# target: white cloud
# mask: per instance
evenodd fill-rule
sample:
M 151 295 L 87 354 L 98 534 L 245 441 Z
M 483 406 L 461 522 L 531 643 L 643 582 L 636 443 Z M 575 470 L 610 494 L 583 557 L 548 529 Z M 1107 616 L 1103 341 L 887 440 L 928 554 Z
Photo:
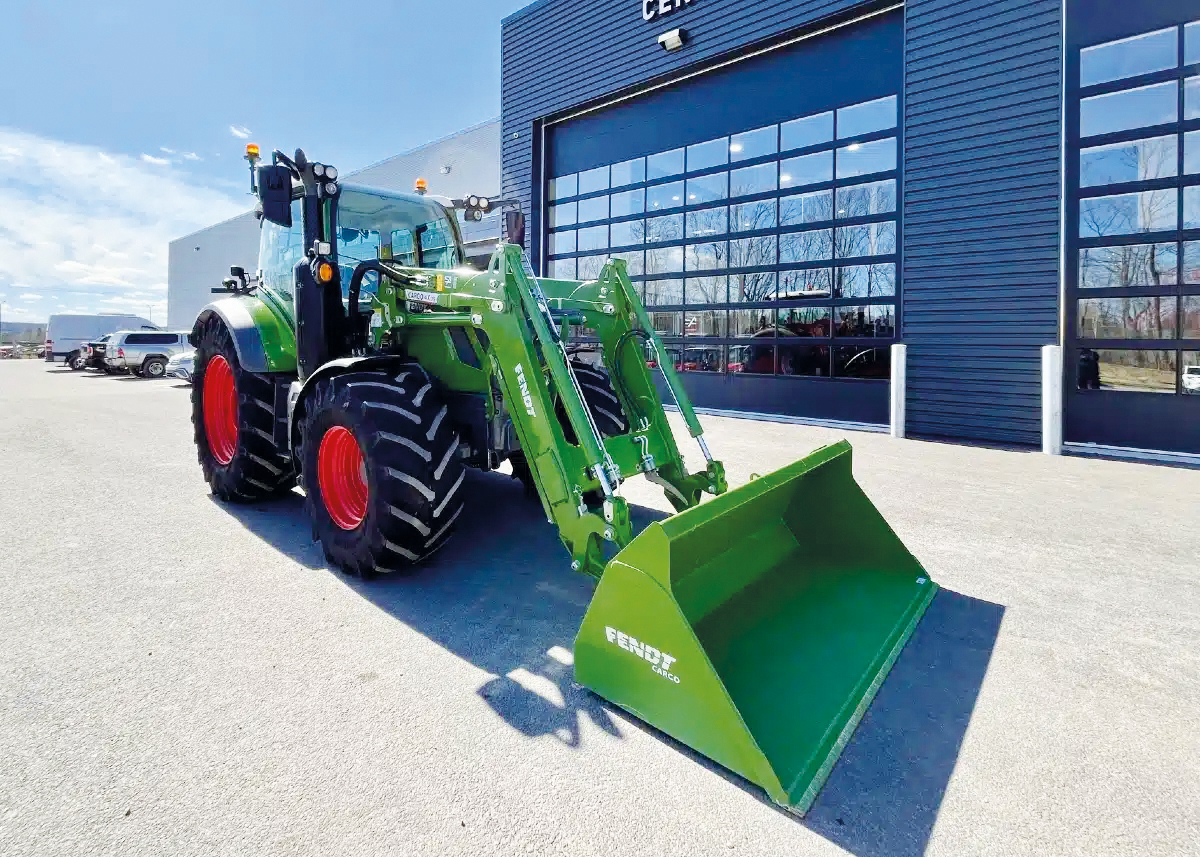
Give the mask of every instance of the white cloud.
M 161 146 L 159 150 L 167 154 L 175 154 L 176 150 L 167 147 Z
M 19 299 L 26 301 L 36 301 L 41 299 L 43 297 L 39 294 L 26 293 L 19 295 Z
M 0 174 L 0 290 L 39 295 L 74 312 L 127 307 L 165 322 L 168 244 L 171 240 L 245 211 L 247 203 L 221 191 L 199 185 L 165 159 L 108 154 L 95 148 L 47 139 L 0 127 L 0 156 L 6 167 Z M 46 309 L 36 319 L 44 320 Z
M 182 152 L 182 158 L 187 161 L 199 161 L 204 160 L 194 152 Z
M 231 125 L 229 129 L 232 135 L 240 139 L 245 139 L 250 137 L 252 133 L 249 129 L 243 126 Z

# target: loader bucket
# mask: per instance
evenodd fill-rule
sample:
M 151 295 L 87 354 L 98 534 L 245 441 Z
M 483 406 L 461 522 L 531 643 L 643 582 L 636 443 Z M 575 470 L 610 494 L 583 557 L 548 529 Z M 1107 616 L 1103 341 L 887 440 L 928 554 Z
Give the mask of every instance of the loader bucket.
M 795 463 L 648 527 L 608 563 L 577 637 L 575 651 L 577 680 L 608 700 L 762 788 L 777 803 L 800 815 L 806 812 L 937 589 L 852 478 L 850 444 L 843 442 L 823 448 Z

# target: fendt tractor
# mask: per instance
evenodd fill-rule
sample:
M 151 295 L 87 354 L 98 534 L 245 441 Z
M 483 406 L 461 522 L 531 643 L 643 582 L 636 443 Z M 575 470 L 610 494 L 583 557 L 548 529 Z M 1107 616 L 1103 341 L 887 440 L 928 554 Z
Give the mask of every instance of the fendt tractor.
M 224 296 L 201 311 L 190 338 L 196 349 L 192 406 L 198 457 L 211 491 L 224 501 L 258 501 L 301 485 L 313 531 L 330 563 L 360 576 L 409 571 L 443 548 L 472 502 L 466 467 L 489 472 L 506 462 L 537 494 L 567 550 L 571 568 L 597 579 L 595 592 L 575 641 L 575 673 L 580 684 L 765 789 L 771 800 L 803 815 L 937 589 L 852 478 L 850 445 L 840 442 L 729 491 L 722 465 L 710 455 L 699 421 L 621 260 L 609 259 L 596 281 L 536 278 L 524 252 L 524 218 L 519 210 L 506 211 L 506 234 L 483 271 L 467 267 L 457 218 L 477 219 L 494 204 L 484 197 L 450 201 L 341 183 L 334 167 L 277 152 L 260 165 L 256 146 L 247 153 L 262 215 L 259 273 L 232 268 Z M 660 485 L 677 513 L 634 534 L 621 484 L 638 474 Z M 704 460 L 704 470 L 687 472 L 659 392 L 673 399 Z

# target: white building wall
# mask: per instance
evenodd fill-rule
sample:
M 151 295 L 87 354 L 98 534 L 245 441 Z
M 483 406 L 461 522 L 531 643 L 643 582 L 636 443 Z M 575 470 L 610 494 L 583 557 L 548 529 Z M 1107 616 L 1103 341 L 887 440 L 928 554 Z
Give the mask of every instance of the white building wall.
M 500 183 L 500 121 L 494 119 L 345 175 L 344 181 L 412 193 L 417 178 L 425 178 L 431 195 L 459 198 L 472 194 L 498 196 Z M 168 326 L 172 329 L 190 329 L 200 310 L 214 299 L 213 291 L 229 273 L 230 265 L 239 265 L 252 272 L 257 268 L 259 225 L 253 211 L 172 241 L 169 248 L 168 293 Z M 499 237 L 500 221 L 496 216 L 473 226 L 463 238 L 469 241 Z

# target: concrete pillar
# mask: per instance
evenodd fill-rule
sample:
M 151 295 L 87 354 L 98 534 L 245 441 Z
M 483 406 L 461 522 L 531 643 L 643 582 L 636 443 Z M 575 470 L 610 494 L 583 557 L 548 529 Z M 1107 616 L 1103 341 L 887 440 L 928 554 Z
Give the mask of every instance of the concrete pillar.
M 905 438 L 906 408 L 906 344 L 895 343 L 891 347 L 890 420 L 890 435 L 896 438 Z
M 1041 371 L 1042 393 L 1042 448 L 1044 453 L 1050 455 L 1061 455 L 1063 448 L 1063 347 L 1058 345 L 1044 345 L 1042 349 Z

